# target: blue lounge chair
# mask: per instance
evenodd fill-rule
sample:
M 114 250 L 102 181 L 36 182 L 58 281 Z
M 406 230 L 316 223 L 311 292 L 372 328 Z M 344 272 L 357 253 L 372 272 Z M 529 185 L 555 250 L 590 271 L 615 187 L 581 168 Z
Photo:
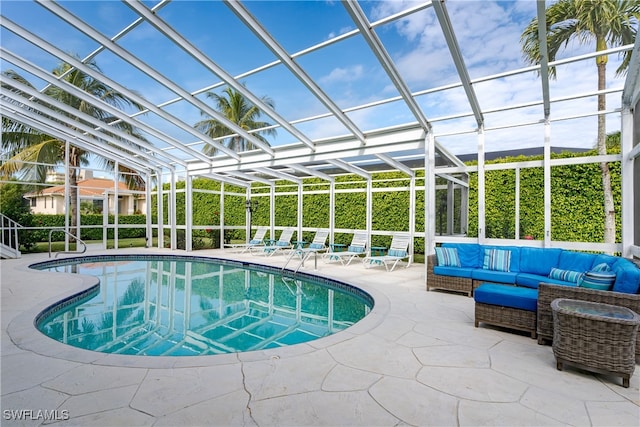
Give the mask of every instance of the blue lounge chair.
M 255 233 L 253 238 L 247 243 L 243 244 L 224 244 L 225 247 L 240 251 L 241 254 L 251 249 L 252 247 L 263 246 L 265 245 L 265 236 L 267 231 L 267 227 L 258 227 Z
M 317 254 L 328 250 L 326 243 L 329 234 L 329 230 L 318 230 L 314 238 L 309 247 L 305 248 L 297 248 L 292 250 L 289 258 L 283 267 L 283 271 L 288 264 L 291 259 L 295 256 L 299 256 L 301 260 L 298 266 L 295 271 L 297 272 L 301 266 L 303 266 L 305 261 L 312 255 L 315 255 L 316 269 L 317 267 Z
M 258 247 L 254 247 L 250 248 L 251 253 L 255 255 L 259 254 L 260 255 L 272 256 L 276 253 L 289 249 L 293 248 L 291 241 L 294 232 L 294 228 L 288 228 L 283 230 L 278 240 L 272 245 L 267 245 Z
M 324 256 L 325 262 L 338 261 L 343 265 L 349 265 L 352 260 L 361 255 L 366 254 L 367 243 L 368 239 L 368 233 L 365 231 L 356 231 L 353 236 L 351 244 L 348 246 L 346 251 L 337 252 L 339 251 L 327 252 Z
M 363 262 L 366 268 L 376 265 L 384 265 L 387 271 L 393 271 L 399 262 L 405 259 L 409 259 L 408 248 L 410 240 L 410 235 L 406 233 L 396 233 L 393 237 L 390 247 L 386 255 L 378 256 L 368 256 L 363 259 Z M 409 266 L 409 262 L 407 262 L 407 267 Z

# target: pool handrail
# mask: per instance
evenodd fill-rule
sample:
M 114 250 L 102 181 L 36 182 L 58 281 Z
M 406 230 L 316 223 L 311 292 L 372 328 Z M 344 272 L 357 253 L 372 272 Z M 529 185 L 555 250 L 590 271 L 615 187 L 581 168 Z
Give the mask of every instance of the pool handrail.
M 57 252 L 55 258 L 61 253 L 68 254 L 82 254 L 86 252 L 87 248 L 86 243 L 79 238 L 67 231 L 63 228 L 54 228 L 49 231 L 48 245 L 49 255 L 49 259 L 51 256 L 51 252 L 52 240 L 51 242 L 52 233 L 56 231 L 60 231 L 72 238 L 76 240 L 76 242 L 82 244 L 84 250 L 80 251 L 67 251 Z

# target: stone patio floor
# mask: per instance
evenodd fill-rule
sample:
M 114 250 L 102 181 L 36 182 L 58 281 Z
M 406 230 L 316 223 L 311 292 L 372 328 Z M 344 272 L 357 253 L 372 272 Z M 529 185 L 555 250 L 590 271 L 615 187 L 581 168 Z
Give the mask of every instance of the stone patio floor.
M 525 334 L 484 326 L 474 328 L 474 300 L 466 296 L 425 290 L 425 269 L 422 263 L 388 272 L 378 267 L 366 269 L 359 262 L 347 267 L 319 262 L 317 273 L 354 284 L 373 295 L 377 304 L 367 317 L 344 332 L 316 341 L 279 349 L 217 356 L 179 357 L 114 356 L 76 349 L 54 341 L 37 332 L 33 324 L 34 317 L 48 305 L 93 283 L 90 278 L 60 273 L 47 273 L 30 270 L 27 265 L 48 259 L 47 253 L 0 261 L 2 298 L 1 381 L 2 425 L 171 426 L 245 425 L 250 426 L 386 426 L 405 425 L 428 426 L 518 426 L 522 425 L 635 426 L 640 424 L 640 374 L 633 375 L 630 388 L 624 389 L 619 378 L 593 374 L 570 367 L 557 372 L 551 346 L 540 346 Z M 227 257 L 283 266 L 285 256 L 267 258 L 215 250 L 192 252 L 199 256 Z M 105 253 L 169 253 L 158 249 L 130 249 Z M 40 410 L 67 420 L 45 421 L 45 415 Z M 313 261 L 306 264 L 306 272 L 313 272 Z

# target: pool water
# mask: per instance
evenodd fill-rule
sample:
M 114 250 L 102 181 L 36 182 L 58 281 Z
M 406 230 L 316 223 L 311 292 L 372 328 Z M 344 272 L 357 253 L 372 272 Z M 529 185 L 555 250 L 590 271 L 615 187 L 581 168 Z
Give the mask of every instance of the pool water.
M 113 256 L 109 257 L 85 257 L 73 260 L 60 260 L 31 266 L 40 270 L 86 274 L 98 277 L 101 283 L 95 288 L 54 305 L 43 312 L 35 322 L 39 330 L 53 339 L 79 348 L 108 353 L 154 356 L 185 356 L 222 354 L 273 348 L 306 342 L 344 330 L 366 316 L 374 304 L 369 295 L 351 286 L 305 275 L 286 276 L 276 269 L 234 262 L 188 257 Z

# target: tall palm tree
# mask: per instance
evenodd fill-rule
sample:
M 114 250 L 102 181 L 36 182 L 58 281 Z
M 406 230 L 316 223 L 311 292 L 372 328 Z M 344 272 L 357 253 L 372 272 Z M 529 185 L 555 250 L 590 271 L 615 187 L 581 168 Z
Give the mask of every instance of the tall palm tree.
M 545 13 L 547 28 L 547 45 L 549 61 L 554 61 L 559 50 L 575 39 L 582 44 L 595 42 L 596 53 L 614 47 L 634 43 L 640 14 L 640 3 L 636 0 L 560 0 L 547 8 Z M 616 217 L 608 163 L 604 162 L 600 164 L 602 175 L 605 219 L 604 230 L 604 243 L 616 243 Z M 532 64 L 540 64 L 540 49 L 538 37 L 538 21 L 535 17 L 521 34 L 521 42 L 525 60 Z M 607 154 L 606 139 L 606 117 L 601 113 L 598 117 L 597 140 L 597 150 L 600 155 Z M 597 87 L 600 92 L 606 88 L 606 67 L 608 59 L 607 55 L 596 56 L 598 78 Z M 632 51 L 628 51 L 623 54 L 623 60 L 616 73 L 622 75 L 629 66 Z M 604 111 L 606 107 L 606 96 L 601 93 L 598 97 L 598 111 Z M 550 76 L 555 77 L 556 69 L 551 67 Z
M 0 167 L 0 173 L 6 177 L 20 173 L 22 178 L 30 182 L 44 182 L 47 172 L 66 162 L 65 141 L 58 139 L 29 126 L 2 117 L 2 151 L 10 157 Z M 59 76 L 65 81 L 102 100 L 118 108 L 131 107 L 142 111 L 142 106 L 129 98 L 67 63 L 62 63 L 51 72 L 55 75 Z M 118 120 L 110 114 L 55 86 L 50 86 L 45 89 L 44 94 L 56 100 L 109 124 L 102 131 L 115 139 L 121 139 L 108 131 L 110 126 L 143 140 L 143 136 L 129 124 Z M 69 153 L 70 212 L 72 227 L 78 226 L 76 219 L 77 205 L 77 181 L 80 167 L 89 165 L 92 154 L 70 144 Z M 33 88 L 34 86 L 18 73 L 12 70 L 3 71 L 2 89 L 19 93 L 27 97 L 11 83 L 16 81 Z M 115 174 L 122 174 L 131 188 L 141 185 L 142 178 L 129 169 L 121 166 Z M 64 124 L 69 127 L 74 121 L 83 122 L 80 118 L 74 117 L 63 111 L 57 112 L 70 118 Z M 113 162 L 98 156 L 98 161 L 107 167 L 113 168 Z M 85 65 L 99 72 L 101 68 L 93 61 L 89 61 Z M 130 145 L 134 145 L 131 141 L 125 141 Z M 78 237 L 80 231 L 78 227 L 76 232 Z
M 270 127 L 270 123 L 259 121 L 262 111 L 258 108 L 250 103 L 241 93 L 230 87 L 223 90 L 223 95 L 212 92 L 207 92 L 206 96 L 214 100 L 218 112 L 235 124 L 247 131 Z M 218 138 L 233 134 L 233 132 L 222 123 L 212 118 L 208 118 L 198 122 L 193 126 L 211 138 Z M 232 150 L 239 152 L 254 149 L 254 145 L 241 136 L 235 135 L 225 139 L 223 143 Z M 268 143 L 263 135 L 276 136 L 276 129 L 263 129 L 252 134 L 263 143 Z M 217 149 L 210 145 L 206 145 L 202 151 L 211 157 L 217 153 Z M 264 103 L 273 109 L 275 104 L 273 100 L 266 96 L 261 98 Z M 202 112 L 203 117 L 207 113 Z

